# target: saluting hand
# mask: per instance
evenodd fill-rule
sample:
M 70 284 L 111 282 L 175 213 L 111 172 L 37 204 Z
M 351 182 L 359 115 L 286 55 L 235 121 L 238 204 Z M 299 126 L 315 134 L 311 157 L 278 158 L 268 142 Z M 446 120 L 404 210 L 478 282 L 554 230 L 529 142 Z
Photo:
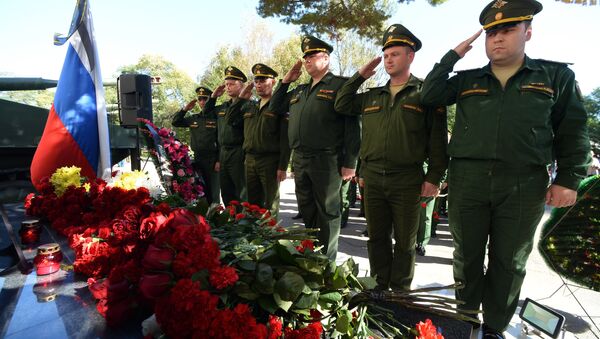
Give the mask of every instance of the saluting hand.
M 252 95 L 252 89 L 254 88 L 254 84 L 253 82 L 249 82 L 242 90 L 239 95 L 238 98 L 248 100 Z
M 547 205 L 559 208 L 574 205 L 577 199 L 577 193 L 576 191 L 556 184 L 552 184 L 548 189 L 546 195 L 546 203 Z
M 283 83 L 290 83 L 295 81 L 299 78 L 302 73 L 302 60 L 298 60 L 294 65 L 286 74 L 282 80 Z
M 359 73 L 363 78 L 367 79 L 374 75 L 376 73 L 375 69 L 379 64 L 383 58 L 380 56 L 374 58 L 369 62 L 360 68 Z
M 194 99 L 188 103 L 183 109 L 183 111 L 187 112 L 194 108 L 195 104 L 196 106 L 197 99 Z
M 472 44 L 481 34 L 483 30 L 480 29 L 472 36 L 466 40 L 460 43 L 454 50 L 459 56 L 460 58 L 464 57 L 466 53 L 472 49 Z
M 215 89 L 211 96 L 213 98 L 217 98 L 221 96 L 225 91 L 225 86 L 226 85 L 222 84 Z

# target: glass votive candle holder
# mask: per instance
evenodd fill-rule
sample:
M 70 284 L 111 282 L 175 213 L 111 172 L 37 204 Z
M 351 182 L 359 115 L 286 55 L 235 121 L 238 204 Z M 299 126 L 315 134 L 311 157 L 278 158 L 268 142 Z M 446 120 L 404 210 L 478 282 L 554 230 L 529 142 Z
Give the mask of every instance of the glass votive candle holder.
M 39 242 L 40 238 L 41 231 L 41 227 L 40 223 L 38 219 L 34 219 L 30 220 L 22 221 L 19 233 L 21 239 L 21 243 L 25 245 L 30 245 Z
M 63 255 L 60 249 L 60 246 L 56 243 L 50 243 L 48 244 L 40 245 L 37 250 L 37 254 L 34 259 L 34 266 L 38 275 L 44 275 L 51 274 L 56 272 L 60 269 L 60 265 L 63 258 Z

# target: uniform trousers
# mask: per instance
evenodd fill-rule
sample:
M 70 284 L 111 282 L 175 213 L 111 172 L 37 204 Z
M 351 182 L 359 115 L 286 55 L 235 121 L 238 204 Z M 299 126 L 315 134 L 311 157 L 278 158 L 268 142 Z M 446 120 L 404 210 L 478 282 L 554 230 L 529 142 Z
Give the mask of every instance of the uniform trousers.
M 498 331 L 503 331 L 509 323 L 516 309 L 522 284 L 525 276 L 526 261 L 532 249 L 535 230 L 543 215 L 545 195 L 548 184 L 548 174 L 545 166 L 510 166 L 496 161 L 451 159 L 448 179 L 449 221 L 451 233 L 454 241 L 453 270 L 455 281 L 464 283 L 464 288 L 456 290 L 456 298 L 466 303 L 459 308 L 477 310 L 482 306 L 484 323 Z M 489 243 L 487 268 L 484 272 L 484 260 L 488 243 Z
M 342 180 L 340 173 L 340 157 L 335 153 L 318 152 L 314 153 L 304 153 L 295 149 L 293 157 L 293 164 L 296 195 L 298 203 L 298 207 L 307 228 L 319 228 L 318 237 L 320 244 L 324 246 L 323 251 L 332 261 L 336 259 L 338 247 L 338 239 L 340 231 L 341 211 L 340 191 Z
M 194 161 L 192 165 L 197 174 L 201 177 L 204 182 L 204 191 L 208 204 L 216 203 L 220 203 L 220 196 L 219 173 L 214 170 L 215 161 L 217 161 L 216 154 L 211 154 L 207 152 L 202 152 Z
M 364 191 L 365 213 L 369 238 L 367 243 L 371 274 L 375 276 L 379 287 L 386 289 L 390 287 L 394 289 L 409 290 L 414 274 L 415 250 L 421 183 L 423 179 L 423 172 L 422 168 L 417 167 L 391 173 L 383 173 L 375 172 L 365 166 L 360 168 L 364 181 Z M 392 232 L 395 243 L 392 247 Z
M 279 183 L 277 179 L 277 173 L 280 157 L 278 153 L 252 154 L 247 153 L 245 160 L 245 169 L 247 189 L 248 200 L 251 204 L 255 204 L 270 210 L 272 216 L 277 217 L 279 206 Z
M 220 149 L 220 171 L 219 173 L 222 199 L 225 205 L 229 204 L 229 202 L 233 200 L 242 201 L 247 201 L 244 161 L 244 152 L 241 145 L 240 146 L 230 147 L 222 146 Z

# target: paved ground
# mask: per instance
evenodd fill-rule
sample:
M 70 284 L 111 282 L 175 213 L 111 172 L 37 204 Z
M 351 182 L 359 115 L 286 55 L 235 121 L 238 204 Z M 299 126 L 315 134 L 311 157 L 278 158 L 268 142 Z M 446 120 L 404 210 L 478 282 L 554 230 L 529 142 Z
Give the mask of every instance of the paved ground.
M 600 338 L 600 293 L 574 286 L 565 286 L 558 275 L 547 267 L 535 246 L 527 266 L 527 273 L 521 294 L 521 299 L 530 298 L 554 309 L 566 316 L 566 332 L 563 338 Z M 438 226 L 438 237 L 432 239 L 427 248 L 426 256 L 422 257 L 418 256 L 413 283 L 413 288 L 429 286 L 441 286 L 453 283 L 452 272 L 452 253 L 453 247 L 451 237 L 446 220 Z M 338 261 L 343 261 L 352 256 L 359 265 L 362 274 L 368 274 L 369 268 L 366 245 L 368 239 L 361 235 L 366 227 L 366 219 L 357 217 L 359 208 L 354 208 L 351 213 L 349 223 L 340 236 Z M 283 220 L 283 225 L 290 225 L 301 222 L 290 218 L 297 213 L 297 209 L 293 179 L 287 179 L 281 185 L 281 199 L 280 216 Z M 521 333 L 521 323 L 518 312 L 513 318 L 507 331 L 507 338 L 530 338 L 530 336 Z M 473 334 L 471 339 L 482 338 L 478 331 Z M 548 210 L 542 222 L 548 217 Z M 451 290 L 446 294 L 453 295 Z M 586 310 L 591 319 L 585 314 Z

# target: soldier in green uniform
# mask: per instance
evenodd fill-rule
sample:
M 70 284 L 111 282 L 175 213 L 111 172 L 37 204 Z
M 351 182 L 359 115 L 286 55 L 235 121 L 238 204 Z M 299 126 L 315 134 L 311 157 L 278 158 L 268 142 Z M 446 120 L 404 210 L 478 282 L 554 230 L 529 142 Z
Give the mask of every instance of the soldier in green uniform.
M 296 193 L 299 210 L 307 227 L 320 229 L 318 239 L 324 247 L 324 252 L 332 259 L 336 259 L 340 226 L 340 186 L 343 179 L 348 180 L 354 176 L 357 156 L 356 147 L 347 143 L 358 144 L 360 141 L 360 128 L 356 117 L 340 115 L 333 107 L 338 90 L 347 79 L 332 74 L 329 70 L 329 55 L 334 48 L 318 38 L 307 36 L 302 39 L 301 47 L 304 54 L 304 66 L 311 79 L 309 83 L 300 85 L 288 92 L 290 84 L 298 79 L 301 73 L 302 61 L 296 63 L 279 83 L 271 99 L 269 110 L 282 114 L 289 112 L 289 123 L 288 134 L 290 147 L 293 151 L 293 164 Z
M 457 299 L 464 301 L 462 308 L 476 310 L 483 309 L 484 338 L 501 338 L 516 309 L 525 272 L 526 262 L 532 249 L 535 230 L 544 212 L 544 203 L 558 208 L 573 205 L 576 200 L 576 190 L 585 173 L 590 146 L 586 126 L 586 115 L 573 73 L 566 64 L 530 58 L 525 54 L 525 46 L 532 33 L 531 23 L 533 16 L 542 10 L 542 5 L 534 0 L 497 0 L 488 4 L 481 13 L 479 20 L 485 31 L 486 53 L 490 63 L 482 68 L 460 72 L 449 78 L 455 64 L 472 48 L 471 44 L 481 34 L 481 30 L 449 52 L 434 67 L 425 80 L 422 99 L 425 103 L 449 105 L 456 103 L 456 120 L 448 150 L 450 161 L 448 181 L 449 193 L 449 222 L 455 245 L 453 265 L 455 281 L 464 283 L 465 287 L 456 292 Z M 554 158 L 557 162 L 558 172 L 550 187 L 547 168 Z M 484 273 L 484 258 L 489 238 L 488 266 Z
M 219 149 L 217 141 L 217 120 L 216 116 L 203 114 L 202 112 L 197 113 L 193 113 L 187 116 L 186 113 L 192 110 L 197 106 L 202 110 L 212 93 L 211 90 L 205 87 L 197 87 L 195 91 L 198 98 L 191 101 L 173 117 L 172 124 L 175 127 L 186 127 L 190 128 L 191 143 L 191 148 L 194 153 L 194 160 L 192 164 L 195 171 L 200 175 L 204 182 L 204 190 L 206 199 L 209 204 L 220 202 L 219 174 L 218 176 L 219 166 L 218 157 Z
M 254 76 L 254 82 L 249 83 L 243 90 L 236 105 L 241 105 L 241 109 L 233 109 L 226 122 L 237 125 L 239 121 L 233 120 L 243 120 L 244 132 L 245 171 L 248 197 L 248 202 L 261 206 L 270 210 L 272 215 L 277 216 L 279 207 L 279 183 L 285 179 L 290 153 L 287 135 L 287 128 L 288 120 L 287 116 L 277 114 L 268 110 L 273 88 L 276 82 L 277 72 L 266 65 L 258 63 L 251 68 Z M 254 86 L 260 101 L 248 101 L 251 96 Z
M 218 119 L 218 128 L 220 175 L 221 194 L 224 204 L 229 204 L 232 200 L 243 201 L 247 200 L 246 193 L 246 188 L 244 164 L 244 152 L 242 147 L 244 138 L 243 121 L 227 118 L 235 108 L 234 104 L 242 90 L 247 78 L 243 72 L 234 66 L 230 66 L 225 69 L 224 84 L 216 88 L 202 111 L 207 114 L 212 115 L 216 115 Z M 231 99 L 215 107 L 216 99 L 220 96 L 225 92 Z
M 343 85 L 336 100 L 336 110 L 350 114 L 362 115 L 362 141 L 360 150 L 361 176 L 364 180 L 364 191 L 365 211 L 369 238 L 368 249 L 371 272 L 376 278 L 379 288 L 385 290 L 389 288 L 409 290 L 414 272 L 417 219 L 420 197 L 435 196 L 447 165 L 446 148 L 447 140 L 445 107 L 434 108 L 423 105 L 420 98 L 422 81 L 410 73 L 410 66 L 416 53 L 421 47 L 421 42 L 404 26 L 397 24 L 389 27 L 383 37 L 384 67 L 391 78 L 385 86 L 374 88 L 360 94 L 355 94 L 360 86 L 375 73 L 375 68 L 381 61 L 382 57 L 377 57 L 363 67 Z M 429 171 L 424 175 L 423 166 L 425 160 L 429 161 Z M 392 247 L 392 232 L 396 244 Z

